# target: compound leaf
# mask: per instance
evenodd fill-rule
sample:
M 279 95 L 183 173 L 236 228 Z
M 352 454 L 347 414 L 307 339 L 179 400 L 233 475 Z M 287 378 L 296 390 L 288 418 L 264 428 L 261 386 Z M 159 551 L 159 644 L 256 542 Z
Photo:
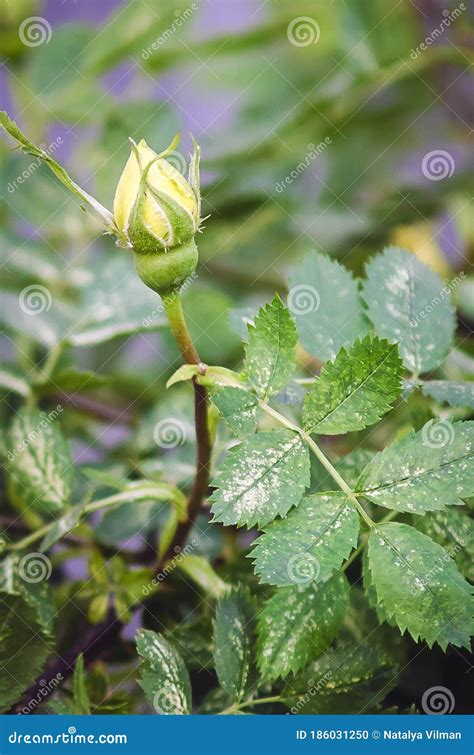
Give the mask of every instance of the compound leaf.
M 295 673 L 304 667 L 311 659 L 319 656 L 327 649 L 339 631 L 347 611 L 349 594 L 349 584 L 344 574 L 340 573 L 333 576 L 324 584 L 312 585 L 306 590 L 301 591 L 294 587 L 279 589 L 276 593 L 266 604 L 258 619 L 258 663 L 262 676 L 272 679 L 286 676 L 291 672 Z
M 334 358 L 342 347 L 347 347 L 367 333 L 368 325 L 363 309 L 358 284 L 347 269 L 324 254 L 313 252 L 290 270 L 288 306 L 295 319 L 300 340 L 306 351 L 324 361 Z
M 265 532 L 255 542 L 251 557 L 254 561 L 254 567 L 262 582 L 280 586 L 299 585 L 303 587 L 313 582 L 325 582 L 348 556 L 352 548 L 356 546 L 359 529 L 359 518 L 357 512 L 343 493 L 321 493 L 303 498 L 298 507 L 290 512 L 285 519 L 273 522 L 265 528 Z
M 212 401 L 232 431 L 238 438 L 242 438 L 255 432 L 257 424 L 257 412 L 258 400 L 254 394 L 242 388 L 230 386 L 213 390 L 211 394 Z
M 220 685 L 233 700 L 240 700 L 245 690 L 249 672 L 253 640 L 255 610 L 248 588 L 239 588 L 233 590 L 227 595 L 220 599 L 217 606 L 213 633 L 215 666 Z
M 361 341 L 356 341 L 347 352 L 343 347 L 333 362 L 326 363 L 312 388 L 306 395 L 303 406 L 303 419 L 305 427 L 309 432 L 325 434 L 339 434 L 362 429 L 378 421 L 389 409 L 401 392 L 402 363 L 398 355 L 397 345 L 389 345 L 388 341 L 368 336 Z
M 159 714 L 189 714 L 191 710 L 191 686 L 188 672 L 183 660 L 172 644 L 161 635 L 149 630 L 141 629 L 137 636 L 137 650 L 142 659 L 140 665 L 141 678 L 140 683 L 148 700 Z
M 211 498 L 214 520 L 227 525 L 234 524 L 261 527 L 274 519 L 277 515 L 284 516 L 291 507 L 299 503 L 309 482 L 310 466 L 308 451 L 299 434 L 285 429 L 277 429 L 271 431 L 258 433 L 232 449 L 224 461 L 215 483 L 216 489 Z
M 472 627 L 472 588 L 463 578 L 444 548 L 411 526 L 394 522 L 381 525 L 372 531 L 369 539 L 368 554 L 371 582 L 376 592 L 377 597 L 389 619 L 394 619 L 402 633 L 407 629 L 416 641 L 424 639 L 430 648 L 436 641 L 444 651 L 448 644 L 469 647 L 470 631 Z
M 373 323 L 379 336 L 398 343 L 405 366 L 415 373 L 426 372 L 439 366 L 444 360 L 451 346 L 455 325 L 454 313 L 450 300 L 449 291 L 437 274 L 424 264 L 413 254 L 394 246 L 389 246 L 366 265 L 367 278 L 363 285 L 363 295 L 367 304 L 369 318 Z
M 24 408 L 15 415 L 8 433 L 8 458 L 7 469 L 11 494 L 20 504 L 40 513 L 52 515 L 59 513 L 69 504 L 74 473 L 73 464 L 68 444 L 63 435 L 55 416 L 58 412 L 41 413 L 35 409 Z
M 264 399 L 284 387 L 291 378 L 296 366 L 296 354 L 297 332 L 292 317 L 277 294 L 272 302 L 261 308 L 253 323 L 248 325 L 249 334 L 244 365 L 244 370 L 250 382 L 255 388 L 258 395 Z
M 410 513 L 439 510 L 449 505 L 462 504 L 461 498 L 471 496 L 474 491 L 474 467 L 472 460 L 474 453 L 474 421 L 450 423 L 444 420 L 430 420 L 418 433 L 412 432 L 374 457 L 363 471 L 357 485 L 357 491 L 373 502 L 388 508 Z

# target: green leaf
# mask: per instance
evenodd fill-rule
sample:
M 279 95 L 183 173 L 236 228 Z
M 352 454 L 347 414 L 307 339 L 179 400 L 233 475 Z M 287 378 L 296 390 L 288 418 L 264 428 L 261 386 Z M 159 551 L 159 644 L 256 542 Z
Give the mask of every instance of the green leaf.
M 281 588 L 266 604 L 258 619 L 258 665 L 262 675 L 269 679 L 284 678 L 291 672 L 295 673 L 305 666 L 310 660 L 319 656 L 327 649 L 337 634 L 343 622 L 348 605 L 349 591 L 349 584 L 343 573 L 332 576 L 325 584 L 311 585 L 308 589 L 301 591 L 296 588 Z
M 415 528 L 445 548 L 447 553 L 456 563 L 459 570 L 465 577 L 474 583 L 474 521 L 464 509 L 449 509 L 430 513 L 422 517 L 417 517 L 414 522 Z
M 75 665 L 73 674 L 72 685 L 75 706 L 77 714 L 86 715 L 90 715 L 91 711 L 90 707 L 90 703 L 85 680 L 84 661 L 82 653 L 78 658 Z
M 240 700 L 245 690 L 249 673 L 253 640 L 255 609 L 248 588 L 238 588 L 233 590 L 219 601 L 217 607 L 213 633 L 215 666 L 220 685 L 229 696 L 235 701 Z
M 98 218 L 108 233 L 114 233 L 120 235 L 117 231 L 112 213 L 104 207 L 96 200 L 73 181 L 64 168 L 57 163 L 47 152 L 31 143 L 21 131 L 15 122 L 10 119 L 5 111 L 0 112 L 0 127 L 3 127 L 18 143 L 23 151 L 44 162 L 68 190 L 79 198 L 84 205 Z
M 254 387 L 258 395 L 265 400 L 271 395 L 285 386 L 293 375 L 296 365 L 296 353 L 297 335 L 296 328 L 291 316 L 278 295 L 276 295 L 272 302 L 261 308 L 253 323 L 248 326 L 248 342 L 245 348 L 246 356 L 244 364 L 244 369 L 249 381 Z
M 36 612 L 36 619 L 48 633 L 52 631 L 56 610 L 52 591 L 48 582 L 51 571 L 51 564 L 48 558 L 39 553 L 27 553 L 23 555 L 9 555 L 0 562 L 0 592 L 21 596 Z
M 68 444 L 61 431 L 57 417 L 59 413 L 55 410 L 48 413 L 24 408 L 14 418 L 8 432 L 8 460 L 7 467 L 10 490 L 13 497 L 23 505 L 40 513 L 52 515 L 62 511 L 70 502 L 74 468 Z
M 210 596 L 215 599 L 219 599 L 228 591 L 229 587 L 217 574 L 207 559 L 200 555 L 186 554 L 176 562 L 176 567 Z M 195 548 L 196 542 L 191 538 L 190 545 Z M 184 552 L 187 550 L 185 546 Z
M 255 432 L 257 425 L 257 414 L 258 400 L 254 394 L 242 388 L 231 387 L 227 387 L 211 391 L 211 400 L 232 431 L 238 438 L 242 438 Z
M 303 421 L 307 431 L 322 434 L 339 434 L 362 429 L 378 421 L 390 408 L 401 392 L 401 378 L 403 369 L 396 345 L 391 345 L 386 341 L 369 336 L 361 341 L 356 341 L 347 353 L 343 347 L 333 362 L 326 363 L 312 388 L 306 395 L 303 406 Z
M 191 710 L 191 686 L 188 672 L 183 660 L 173 645 L 161 635 L 149 630 L 141 629 L 137 635 L 137 650 L 142 659 L 140 665 L 141 678 L 140 683 L 148 700 L 159 714 L 189 714 Z
M 131 255 L 123 253 L 115 256 L 103 255 L 88 271 L 89 278 L 81 293 L 80 310 L 77 322 L 68 335 L 68 341 L 75 346 L 88 346 L 103 343 L 114 338 L 146 330 L 152 330 L 163 327 L 166 322 L 164 308 L 156 294 L 144 285 L 136 273 Z
M 358 286 L 350 272 L 336 261 L 321 253 L 313 252 L 307 256 L 291 270 L 289 281 L 289 289 L 288 306 L 295 319 L 300 340 L 306 351 L 324 361 L 334 358 L 343 346 L 347 347 L 367 333 L 368 324 L 364 314 Z
M 211 496 L 213 519 L 226 525 L 233 524 L 246 525 L 250 528 L 256 524 L 260 527 L 273 520 L 277 515 L 284 516 L 291 507 L 299 503 L 309 482 L 310 466 L 308 449 L 298 434 L 284 428 L 270 431 L 258 433 L 232 449 L 222 464 L 215 484 L 216 489 Z
M 367 641 L 360 644 L 344 646 L 328 652 L 307 667 L 304 672 L 288 682 L 282 693 L 283 698 L 293 714 L 355 714 L 373 712 L 396 683 L 396 670 L 393 662 L 387 653 L 374 642 Z
M 362 473 L 357 485 L 357 491 L 373 502 L 385 507 L 411 513 L 438 510 L 450 505 L 462 504 L 461 498 L 474 494 L 474 466 L 471 461 L 474 454 L 474 421 L 450 423 L 444 420 L 431 420 L 417 433 L 412 432 L 373 457 Z
M 26 380 L 24 375 L 15 365 L 5 364 L 0 367 L 0 389 L 5 389 L 16 393 L 24 397 L 27 397 L 31 395 L 31 390 L 30 386 Z
M 267 526 L 264 534 L 254 541 L 254 549 L 250 556 L 254 561 L 254 567 L 262 582 L 280 586 L 298 585 L 303 586 L 308 585 L 312 582 L 325 582 L 335 569 L 339 568 L 357 542 L 359 529 L 359 516 L 347 498 L 343 493 L 321 493 L 303 498 L 298 507 L 290 512 L 285 519 L 276 521 Z
M 446 403 L 454 407 L 468 407 L 474 410 L 474 382 L 470 382 L 466 381 L 462 382 L 450 381 L 435 380 L 431 381 L 426 381 L 419 384 L 424 395 L 432 397 L 440 404 Z
M 455 320 L 448 287 L 444 285 L 438 275 L 425 265 L 413 254 L 394 246 L 390 246 L 368 263 L 366 268 L 367 278 L 364 282 L 363 293 L 368 309 L 368 315 L 379 335 L 393 342 L 398 342 L 405 366 L 414 373 L 426 372 L 439 366 L 444 360 L 450 348 L 455 328 Z
M 371 532 L 368 547 L 368 554 L 371 579 L 379 601 L 390 618 L 395 620 L 401 632 L 408 630 L 416 641 L 424 639 L 430 648 L 436 641 L 444 651 L 448 644 L 469 647 L 469 640 L 472 627 L 472 588 L 463 578 L 444 548 L 411 526 L 393 522 L 379 526 Z
M 0 624 L 0 712 L 4 712 L 21 697 L 22 693 L 33 683 L 43 668 L 45 662 L 51 651 L 51 639 L 43 630 L 42 626 L 38 621 L 36 610 L 20 596 L 1 593 L 0 598 L 1 613 Z
M 83 507 L 80 505 L 75 505 L 69 510 L 55 521 L 52 527 L 41 541 L 38 549 L 43 552 L 49 549 L 53 544 L 57 542 L 67 533 L 74 529 L 78 524 L 83 514 Z

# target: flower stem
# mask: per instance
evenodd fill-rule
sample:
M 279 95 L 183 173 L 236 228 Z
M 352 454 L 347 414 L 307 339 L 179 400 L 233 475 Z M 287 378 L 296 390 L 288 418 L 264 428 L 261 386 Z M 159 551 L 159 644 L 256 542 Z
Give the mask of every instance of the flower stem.
M 156 566 L 156 572 L 160 571 L 165 562 L 176 553 L 175 549 L 184 543 L 200 511 L 208 490 L 210 474 L 210 464 L 212 452 L 212 440 L 208 422 L 208 390 L 193 379 L 195 414 L 195 425 L 197 449 L 196 456 L 196 472 L 192 489 L 188 501 L 186 520 L 181 522 L 177 525 L 176 531 L 168 548 L 161 556 Z M 177 291 L 163 297 L 163 301 L 167 314 L 171 330 L 179 347 L 185 363 L 201 365 L 201 360 L 190 335 L 182 308 L 180 295 Z
M 368 526 L 371 528 L 375 526 L 375 522 L 371 519 L 363 507 L 359 502 L 357 497 L 350 487 L 342 477 L 310 435 L 297 425 L 279 413 L 263 401 L 260 401 L 259 404 L 263 411 L 283 425 L 292 430 L 298 432 L 313 453 L 335 481 L 339 487 L 348 497 Z

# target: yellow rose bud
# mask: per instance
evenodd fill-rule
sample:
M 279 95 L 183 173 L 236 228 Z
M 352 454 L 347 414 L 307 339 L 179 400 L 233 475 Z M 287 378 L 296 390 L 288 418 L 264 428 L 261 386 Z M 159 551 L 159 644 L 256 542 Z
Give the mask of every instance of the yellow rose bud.
M 189 177 L 187 181 L 166 158 L 174 149 L 178 139 L 178 135 L 164 152 L 157 154 L 143 140 L 137 145 L 131 140 L 132 151 L 119 181 L 114 200 L 114 219 L 117 230 L 123 240 L 134 251 L 137 271 L 144 282 L 162 296 L 178 290 L 183 283 L 195 270 L 199 256 L 193 237 L 200 227 L 199 150 L 196 144 L 189 168 Z
M 170 148 L 160 155 L 156 153 L 142 140 L 138 145 L 132 144 L 132 150 L 118 184 L 114 200 L 114 218 L 118 229 L 128 237 L 131 247 L 138 252 L 148 252 L 166 251 L 189 241 L 199 229 L 199 199 L 195 190 L 174 166 L 166 160 L 165 155 L 170 153 Z

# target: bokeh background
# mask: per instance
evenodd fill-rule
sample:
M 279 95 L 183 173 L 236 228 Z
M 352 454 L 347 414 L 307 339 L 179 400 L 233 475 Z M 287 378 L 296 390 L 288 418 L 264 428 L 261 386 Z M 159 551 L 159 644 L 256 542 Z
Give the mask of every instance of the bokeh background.
M 200 263 L 196 279 L 185 293 L 185 308 L 198 349 L 204 361 L 235 367 L 241 358 L 240 331 L 246 312 L 285 288 L 287 266 L 312 248 L 327 252 L 361 275 L 366 259 L 392 242 L 411 250 L 449 281 L 465 272 L 452 291 L 459 313 L 458 342 L 445 367 L 452 378 L 474 375 L 473 348 L 467 337 L 474 320 L 473 227 L 469 199 L 472 170 L 468 140 L 473 118 L 472 42 L 468 2 L 436 0 L 135 0 L 0 0 L 0 103 L 35 143 L 43 144 L 89 192 L 110 208 L 117 181 L 129 154 L 128 137 L 145 138 L 156 151 L 164 148 L 179 129 L 183 137 L 171 161 L 183 172 L 191 147 L 190 131 L 202 147 L 205 229 L 199 239 Z M 185 391 L 164 397 L 165 381 L 179 364 L 178 354 L 163 328 L 164 318 L 157 299 L 136 279 L 130 254 L 115 247 L 45 168 L 0 140 L 1 351 L 3 358 L 4 416 L 15 410 L 25 376 L 62 342 L 58 371 L 44 390 L 45 406 L 59 401 L 69 409 L 64 418 L 78 468 L 105 463 L 118 475 L 126 474 L 124 454 L 147 475 L 164 466 L 157 456 L 151 428 L 171 411 L 185 422 L 192 442 L 191 409 Z M 443 675 L 449 689 L 468 688 L 470 663 L 458 652 L 447 659 L 433 650 L 428 665 L 414 657 L 405 694 L 402 682 L 396 703 L 402 705 Z M 110 518 L 95 534 L 107 546 L 123 543 L 131 550 L 144 547 L 131 536 L 146 523 Z M 193 442 L 183 447 L 172 473 L 178 483 L 192 474 Z M 64 566 L 76 578 L 85 572 L 85 561 L 71 558 Z

